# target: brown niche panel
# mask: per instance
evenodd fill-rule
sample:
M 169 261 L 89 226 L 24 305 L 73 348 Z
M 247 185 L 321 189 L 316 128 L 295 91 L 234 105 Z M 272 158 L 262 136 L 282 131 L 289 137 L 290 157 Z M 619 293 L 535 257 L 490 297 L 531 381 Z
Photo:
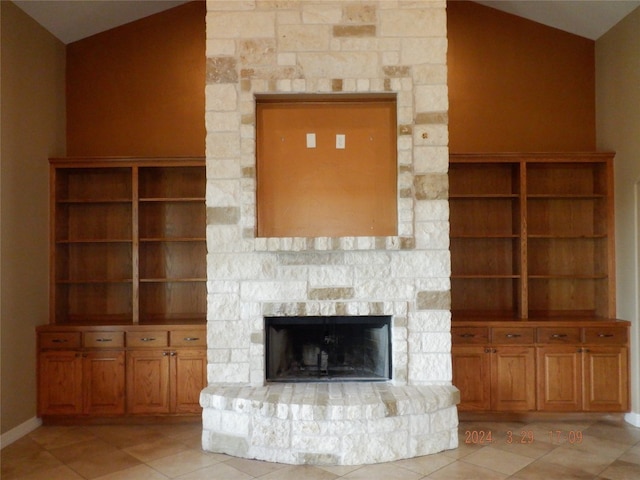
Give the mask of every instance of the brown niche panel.
M 397 236 L 397 186 L 396 95 L 334 95 L 278 96 L 258 96 L 256 100 L 257 134 L 257 233 L 259 237 L 334 237 L 357 236 Z

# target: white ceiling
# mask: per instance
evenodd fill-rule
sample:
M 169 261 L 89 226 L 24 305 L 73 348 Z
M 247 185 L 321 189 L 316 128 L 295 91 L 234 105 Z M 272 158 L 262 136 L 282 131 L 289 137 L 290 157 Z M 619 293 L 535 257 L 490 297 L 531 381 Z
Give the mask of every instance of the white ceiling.
M 13 0 L 17 5 L 60 40 L 66 44 L 185 3 L 184 0 Z M 640 1 L 628 0 L 493 0 L 476 2 L 587 38 L 595 40 L 607 31 L 633 10 L 640 5 Z
M 492 0 L 475 2 L 488 6 L 556 28 L 584 37 L 595 40 L 600 37 L 632 11 L 640 5 L 640 1 L 622 0 L 541 0 L 534 1 L 528 0 Z
M 73 42 L 81 39 L 174 7 L 187 2 L 183 0 L 42 0 L 14 0 L 14 3 L 65 44 Z

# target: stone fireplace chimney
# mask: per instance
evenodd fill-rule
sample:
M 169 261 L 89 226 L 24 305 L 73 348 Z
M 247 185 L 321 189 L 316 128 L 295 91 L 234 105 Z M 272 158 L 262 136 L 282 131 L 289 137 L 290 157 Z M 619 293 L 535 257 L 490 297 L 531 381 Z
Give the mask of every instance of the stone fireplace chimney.
M 447 50 L 445 0 L 297 1 L 287 0 L 207 1 L 206 157 L 207 161 L 208 387 L 203 393 L 205 449 L 255 458 L 288 462 L 368 463 L 418 455 L 456 447 L 457 391 L 451 385 L 450 326 L 450 270 L 448 208 Z M 397 103 L 397 235 L 384 237 L 258 237 L 256 223 L 256 96 L 268 94 L 395 94 Z M 277 430 L 269 430 L 270 446 L 255 448 L 257 440 L 251 436 L 264 422 L 266 404 L 272 405 L 278 421 L 298 417 L 279 400 L 274 405 L 265 400 L 265 317 L 383 315 L 391 316 L 392 372 L 388 388 L 405 388 L 425 397 L 435 393 L 436 418 L 428 417 L 428 429 L 441 440 L 424 449 L 414 438 L 412 449 L 387 454 L 341 457 L 337 452 L 346 450 L 344 437 L 334 451 L 308 449 L 308 441 L 294 453 L 281 454 L 272 450 L 287 447 L 272 438 Z M 260 420 L 242 417 L 236 407 L 248 399 L 261 403 Z M 387 418 L 397 401 L 379 393 Z M 408 415 L 434 414 L 411 410 Z

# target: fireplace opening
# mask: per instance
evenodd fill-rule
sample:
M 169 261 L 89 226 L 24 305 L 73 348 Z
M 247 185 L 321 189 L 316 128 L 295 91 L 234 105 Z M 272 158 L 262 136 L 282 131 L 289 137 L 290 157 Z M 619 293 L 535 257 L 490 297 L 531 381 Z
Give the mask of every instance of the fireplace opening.
M 317 382 L 340 381 L 386 381 L 391 379 L 391 337 L 390 332 L 391 316 L 300 316 L 298 317 L 265 317 L 266 347 L 266 381 L 271 382 Z

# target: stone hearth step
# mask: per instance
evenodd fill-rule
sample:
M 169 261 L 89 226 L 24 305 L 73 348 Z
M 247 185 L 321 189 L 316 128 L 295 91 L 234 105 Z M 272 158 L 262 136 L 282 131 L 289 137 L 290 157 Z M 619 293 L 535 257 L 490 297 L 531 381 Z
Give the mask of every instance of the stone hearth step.
M 200 396 L 203 409 L 203 446 L 205 450 L 242 457 L 292 464 L 317 464 L 350 465 L 383 462 L 433 453 L 457 447 L 457 414 L 456 405 L 459 401 L 459 392 L 455 387 L 438 385 L 424 386 L 398 386 L 383 382 L 338 382 L 334 383 L 298 383 L 272 384 L 261 387 L 217 385 L 206 388 Z

